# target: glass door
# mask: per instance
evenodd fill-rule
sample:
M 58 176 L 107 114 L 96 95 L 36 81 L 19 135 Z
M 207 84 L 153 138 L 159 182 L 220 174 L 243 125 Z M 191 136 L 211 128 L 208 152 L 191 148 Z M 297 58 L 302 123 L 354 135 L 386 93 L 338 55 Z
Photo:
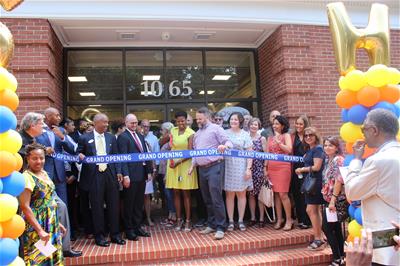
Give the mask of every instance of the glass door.
M 150 122 L 151 127 L 150 128 L 150 132 L 151 130 L 155 136 L 159 137 L 159 135 L 161 126 L 166 120 L 167 122 L 166 118 L 165 105 L 161 104 L 159 105 L 128 105 L 127 108 L 127 114 L 131 113 L 136 115 L 138 120 L 140 121 L 144 119 L 148 119 Z
M 175 118 L 175 114 L 179 111 L 184 111 L 189 115 L 191 116 L 193 123 L 191 124 L 191 128 L 196 130 L 198 128 L 195 119 L 196 111 L 202 107 L 206 105 L 202 103 L 191 103 L 189 104 L 169 104 L 167 105 L 168 117 L 168 121 L 170 121 L 174 123 Z

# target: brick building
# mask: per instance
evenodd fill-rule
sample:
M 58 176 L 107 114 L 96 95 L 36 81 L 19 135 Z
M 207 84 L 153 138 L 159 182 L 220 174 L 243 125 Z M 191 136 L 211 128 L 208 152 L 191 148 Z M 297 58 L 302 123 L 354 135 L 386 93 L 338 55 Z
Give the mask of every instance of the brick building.
M 50 5 L 48 1 L 28 1 L 10 13 L 2 13 L 1 21 L 8 26 L 15 39 L 15 52 L 9 67 L 19 81 L 18 93 L 21 103 L 17 111 L 18 118 L 28 111 L 40 111 L 49 106 L 58 107 L 67 116 L 74 118 L 87 117 L 98 111 L 109 113 L 112 120 L 122 117 L 129 112 L 139 113 L 139 118 L 150 118 L 155 125 L 172 118 L 176 109 L 192 112 L 199 106 L 206 105 L 216 111 L 233 106 L 244 107 L 267 123 L 270 110 L 277 109 L 292 119 L 304 113 L 310 116 L 314 125 L 321 129 L 323 134 L 338 134 L 340 111 L 335 102 L 335 96 L 339 89 L 337 83 L 339 76 L 333 52 L 331 36 L 327 25 L 326 4 L 330 1 L 270 1 L 262 2 L 236 1 L 230 2 L 216 1 L 199 4 L 194 2 L 136 1 L 122 1 L 119 7 L 111 1 L 82 1 L 76 2 L 58 1 L 57 5 Z M 381 1 L 389 6 L 391 34 L 391 66 L 400 68 L 400 44 L 399 5 L 397 1 Z M 344 1 L 355 26 L 366 27 L 371 1 Z M 363 51 L 358 51 L 359 69 L 366 70 L 368 66 L 367 57 Z M 83 80 L 72 81 L 74 77 Z

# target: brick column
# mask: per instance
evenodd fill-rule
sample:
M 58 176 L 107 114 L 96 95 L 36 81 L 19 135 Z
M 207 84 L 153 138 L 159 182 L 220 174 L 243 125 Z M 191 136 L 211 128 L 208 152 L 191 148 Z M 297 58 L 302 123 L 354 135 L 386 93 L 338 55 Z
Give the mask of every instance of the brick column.
M 55 107 L 62 111 L 63 102 L 62 83 L 63 59 L 62 55 L 63 51 L 62 45 L 55 34 L 49 22 L 45 19 L 2 19 L 2 21 L 10 30 L 13 35 L 15 44 L 14 55 L 8 69 L 14 74 L 18 81 L 18 88 L 17 93 L 20 100 L 20 105 L 17 111 L 17 118 L 20 120 L 26 112 L 32 111 L 41 112 L 48 107 Z
M 267 123 L 270 111 L 276 109 L 280 111 L 291 120 L 291 126 L 293 126 L 295 118 L 301 114 L 307 114 L 311 119 L 312 124 L 318 128 L 323 136 L 332 135 L 339 135 L 339 129 L 341 124 L 340 115 L 341 111 L 335 101 L 336 94 L 340 90 L 337 83 L 339 78 L 329 28 L 325 26 L 282 25 L 258 48 L 262 114 L 263 121 Z M 400 68 L 400 30 L 391 30 L 391 66 Z M 360 49 L 357 54 L 357 68 L 365 72 L 369 66 L 367 54 Z

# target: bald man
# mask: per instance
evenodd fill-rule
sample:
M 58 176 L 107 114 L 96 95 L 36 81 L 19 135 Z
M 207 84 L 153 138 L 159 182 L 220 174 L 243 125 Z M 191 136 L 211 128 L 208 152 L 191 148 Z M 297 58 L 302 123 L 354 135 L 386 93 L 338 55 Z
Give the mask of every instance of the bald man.
M 110 236 L 111 234 L 111 242 L 121 245 L 125 245 L 125 240 L 122 239 L 119 230 L 119 182 L 122 181 L 121 166 L 119 163 L 107 163 L 89 164 L 84 163 L 82 166 L 80 181 L 79 185 L 81 189 L 89 192 L 89 198 L 92 210 L 93 224 L 93 229 L 95 237 L 95 244 L 102 247 L 107 247 L 111 244 L 105 237 L 104 208 L 104 203 L 106 204 L 108 217 Z M 97 113 L 93 119 L 94 125 L 94 131 L 80 136 L 77 151 L 82 161 L 85 156 L 99 156 L 119 153 L 117 145 L 116 138 L 111 134 L 107 132 L 109 119 L 104 113 Z
M 60 112 L 54 108 L 47 108 L 44 112 L 44 120 L 43 133 L 36 137 L 36 141 L 46 147 L 46 155 L 44 168 L 54 183 L 56 187 L 56 191 L 58 195 L 65 204 L 67 204 L 67 188 L 65 170 L 63 161 L 54 159 L 50 154 L 57 153 L 61 153 L 64 151 L 71 154 L 75 153 L 73 144 L 69 142 L 67 138 L 65 137 L 63 129 L 59 128 L 59 124 L 61 120 Z

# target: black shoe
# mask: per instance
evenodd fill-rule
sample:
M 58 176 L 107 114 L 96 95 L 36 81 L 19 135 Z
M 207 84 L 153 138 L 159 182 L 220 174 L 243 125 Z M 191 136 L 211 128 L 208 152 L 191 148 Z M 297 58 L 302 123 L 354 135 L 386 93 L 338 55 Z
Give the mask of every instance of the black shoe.
M 82 256 L 82 251 L 75 251 L 71 249 L 70 251 L 63 251 L 63 256 L 66 257 L 78 257 Z
M 125 239 L 124 241 L 120 236 L 116 237 L 111 238 L 111 242 L 114 243 L 118 244 L 119 245 L 125 245 L 126 243 Z
M 103 238 L 101 239 L 97 239 L 95 240 L 95 244 L 102 247 L 109 247 L 110 245 L 110 243 Z
M 140 228 L 135 230 L 135 234 L 138 236 L 146 237 L 150 237 L 151 236 L 149 232 L 144 231 L 144 230 Z
M 204 226 L 208 224 L 207 223 L 206 219 L 200 219 L 194 226 L 194 227 L 199 228 Z
M 311 226 L 309 225 L 303 224 L 299 224 L 298 227 L 300 229 L 304 229 L 302 230 L 307 229 L 311 228 Z
M 126 233 L 126 238 L 129 240 L 134 241 L 138 241 L 139 239 L 138 237 L 135 233 L 131 232 L 127 233 L 129 232 Z

